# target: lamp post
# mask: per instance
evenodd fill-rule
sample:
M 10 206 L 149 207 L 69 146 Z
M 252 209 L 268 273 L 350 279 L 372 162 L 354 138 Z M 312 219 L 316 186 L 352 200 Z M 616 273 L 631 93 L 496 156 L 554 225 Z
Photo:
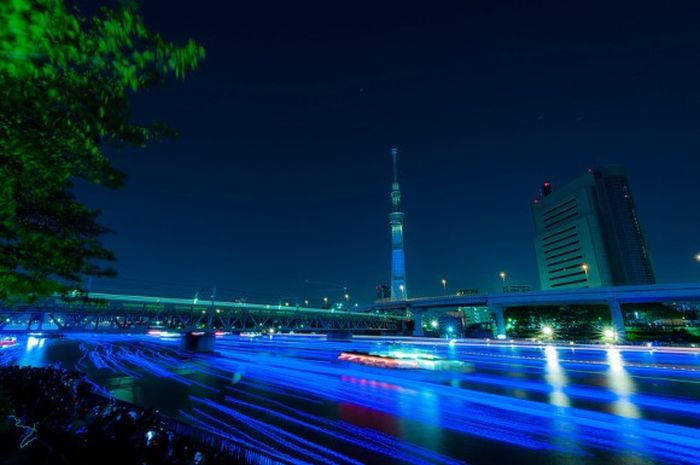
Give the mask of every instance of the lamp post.
M 441 283 L 443 287 L 443 292 L 446 293 L 446 290 L 447 282 L 446 278 L 442 278 L 441 281 Z
M 506 273 L 503 271 L 502 270 L 499 274 L 500 279 L 501 277 L 502 282 L 502 286 L 505 287 L 506 277 Z
M 323 297 L 324 307 L 327 307 L 328 303 L 328 297 Z
M 586 263 L 583 263 L 581 266 L 585 274 L 587 286 L 588 285 L 590 286 L 588 273 L 589 267 Z

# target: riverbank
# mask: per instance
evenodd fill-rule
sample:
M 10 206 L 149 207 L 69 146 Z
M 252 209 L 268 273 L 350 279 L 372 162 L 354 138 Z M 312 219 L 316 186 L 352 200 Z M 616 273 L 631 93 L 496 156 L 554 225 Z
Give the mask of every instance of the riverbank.
M 27 367 L 12 366 L 0 368 L 0 455 L 4 464 L 36 463 L 49 464 L 88 464 L 109 463 L 155 465 L 205 464 L 246 464 L 242 457 L 245 452 L 234 446 L 196 432 L 189 427 L 161 415 L 153 409 L 144 409 L 95 394 L 85 375 L 77 371 L 53 367 Z

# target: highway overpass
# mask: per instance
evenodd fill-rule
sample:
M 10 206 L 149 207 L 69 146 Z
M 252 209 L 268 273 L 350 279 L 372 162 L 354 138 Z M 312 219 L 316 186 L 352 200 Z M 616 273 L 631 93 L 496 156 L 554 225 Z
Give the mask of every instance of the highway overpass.
M 496 323 L 498 336 L 506 337 L 503 313 L 506 308 L 528 306 L 560 306 L 578 304 L 605 304 L 609 306 L 613 325 L 619 336 L 624 339 L 624 321 L 620 304 L 691 301 L 700 301 L 700 282 L 690 284 L 664 284 L 554 290 L 491 294 L 449 295 L 414 298 L 403 301 L 393 301 L 377 302 L 372 306 L 372 310 L 388 310 L 407 309 L 412 312 L 415 323 L 414 335 L 422 336 L 422 313 L 428 309 L 479 306 L 488 307 Z

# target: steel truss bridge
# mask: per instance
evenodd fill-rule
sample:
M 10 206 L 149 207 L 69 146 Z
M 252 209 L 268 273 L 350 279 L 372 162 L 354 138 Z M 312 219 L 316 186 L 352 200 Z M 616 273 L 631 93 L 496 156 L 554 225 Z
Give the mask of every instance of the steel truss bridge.
M 243 302 L 200 301 L 185 299 L 90 293 L 91 302 L 66 302 L 56 298 L 37 304 L 8 307 L 0 307 L 0 331 L 26 332 L 48 330 L 83 332 L 88 331 L 120 331 L 143 332 L 153 329 L 165 329 L 173 331 L 206 330 L 216 330 L 236 332 L 250 332 L 285 331 L 321 333 L 339 331 L 378 333 L 394 333 L 403 331 L 405 317 L 379 312 L 369 313 L 295 306 L 259 304 Z

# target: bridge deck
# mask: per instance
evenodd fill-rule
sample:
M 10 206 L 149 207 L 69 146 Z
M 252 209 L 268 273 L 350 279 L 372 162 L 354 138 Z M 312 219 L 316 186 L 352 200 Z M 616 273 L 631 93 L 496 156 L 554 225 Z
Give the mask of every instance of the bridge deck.
M 229 331 L 266 331 L 270 329 L 277 331 L 315 332 L 340 330 L 393 332 L 402 331 L 404 317 L 381 313 L 354 312 L 335 309 L 324 309 L 295 306 L 218 301 L 198 301 L 187 299 L 93 293 L 89 296 L 97 300 L 86 302 L 69 302 L 53 299 L 37 304 L 0 309 L 0 330 L 23 330 L 30 331 L 48 327 L 61 330 L 122 330 L 145 331 L 150 328 L 185 329 L 205 329 Z

